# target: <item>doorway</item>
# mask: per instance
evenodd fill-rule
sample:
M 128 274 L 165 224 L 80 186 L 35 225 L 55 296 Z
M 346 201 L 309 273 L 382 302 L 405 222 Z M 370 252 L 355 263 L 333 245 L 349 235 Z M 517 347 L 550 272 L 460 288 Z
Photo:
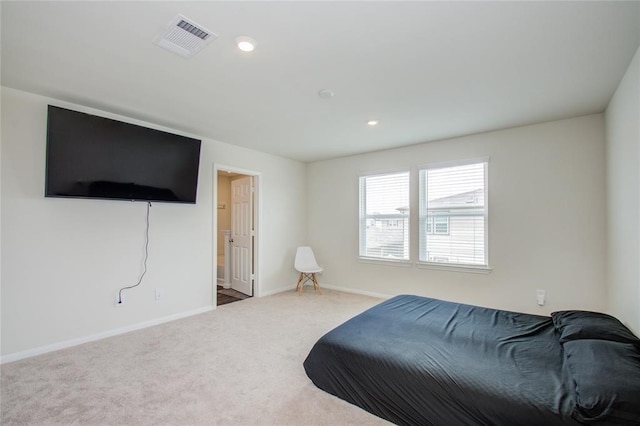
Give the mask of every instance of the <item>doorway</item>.
M 214 250 L 215 280 L 214 285 L 216 289 L 214 303 L 218 306 L 252 297 L 258 294 L 257 260 L 258 256 L 257 248 L 258 234 L 258 186 L 259 174 L 220 165 L 214 166 L 214 214 Z

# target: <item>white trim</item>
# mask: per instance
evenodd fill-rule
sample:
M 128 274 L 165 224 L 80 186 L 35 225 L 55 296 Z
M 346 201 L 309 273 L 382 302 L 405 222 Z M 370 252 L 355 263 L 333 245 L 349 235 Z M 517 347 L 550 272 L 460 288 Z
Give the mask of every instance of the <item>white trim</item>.
M 489 208 L 490 204 L 489 191 L 489 159 L 487 156 L 486 161 L 484 168 L 485 190 L 484 198 L 485 222 L 485 236 L 484 234 L 485 242 L 484 240 L 485 248 L 485 267 L 489 268 L 490 263 L 490 259 L 489 224 Z
M 378 298 L 384 299 L 388 299 L 395 296 L 391 295 L 373 292 L 361 290 L 357 290 L 350 288 L 343 287 L 330 285 L 323 285 L 321 282 L 321 288 L 326 289 L 334 290 L 348 293 L 357 294 Z
M 490 274 L 493 269 L 487 266 L 477 265 L 462 265 L 442 263 L 428 262 L 417 262 L 416 264 L 418 268 L 427 269 L 443 270 L 457 272 L 475 273 L 484 274 Z
M 0 360 L 0 364 L 4 364 L 39 355 L 95 341 L 158 325 L 165 323 L 208 312 L 214 310 L 215 306 L 208 306 L 202 308 L 151 320 L 128 326 L 78 338 L 64 341 L 2 356 Z
M 351 288 L 329 285 L 320 282 L 321 289 L 335 290 L 347 293 L 358 294 L 378 298 L 384 299 L 388 299 L 395 296 L 391 295 L 379 293 L 360 290 L 355 290 Z M 291 292 L 295 291 L 295 288 L 291 286 L 286 286 L 274 290 L 270 290 L 264 293 L 261 297 L 269 296 L 285 292 Z M 304 296 L 305 292 L 301 295 Z
M 377 264 L 389 266 L 407 267 L 411 267 L 413 263 L 409 260 L 399 260 L 380 258 L 372 257 L 358 256 L 358 261 L 362 263 Z
M 289 285 L 284 287 L 280 287 L 275 289 L 262 292 L 258 297 L 264 297 L 273 295 L 289 291 L 295 291 L 295 286 L 291 285 Z

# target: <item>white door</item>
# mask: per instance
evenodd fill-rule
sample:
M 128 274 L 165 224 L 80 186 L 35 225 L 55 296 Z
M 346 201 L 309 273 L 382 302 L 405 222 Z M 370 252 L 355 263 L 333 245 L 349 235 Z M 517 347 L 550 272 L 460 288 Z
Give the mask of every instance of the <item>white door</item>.
M 231 279 L 231 288 L 241 292 L 249 296 L 253 296 L 253 278 L 252 274 L 253 262 L 253 178 L 249 176 L 234 180 L 231 183 L 232 224 L 231 245 L 232 254 Z

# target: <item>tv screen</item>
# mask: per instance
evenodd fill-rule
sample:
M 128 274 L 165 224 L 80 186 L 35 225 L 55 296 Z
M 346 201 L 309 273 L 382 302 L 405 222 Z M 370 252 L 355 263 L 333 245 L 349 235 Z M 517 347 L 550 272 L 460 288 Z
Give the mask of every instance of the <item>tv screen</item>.
M 189 203 L 195 203 L 201 141 L 186 137 L 127 123 L 48 105 L 45 197 L 60 197 Z

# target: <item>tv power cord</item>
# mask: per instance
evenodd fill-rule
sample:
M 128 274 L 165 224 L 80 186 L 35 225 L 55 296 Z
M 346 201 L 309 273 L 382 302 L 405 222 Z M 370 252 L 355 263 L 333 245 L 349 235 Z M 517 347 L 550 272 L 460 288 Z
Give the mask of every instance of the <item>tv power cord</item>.
M 147 263 L 149 255 L 148 246 L 149 248 L 149 219 L 150 207 L 152 206 L 151 202 L 147 202 L 146 218 L 145 241 L 145 254 L 143 264 L 143 271 L 137 283 L 133 285 L 121 288 L 118 293 L 118 304 L 122 304 L 122 291 L 134 288 L 140 285 L 144 277 L 147 272 Z

